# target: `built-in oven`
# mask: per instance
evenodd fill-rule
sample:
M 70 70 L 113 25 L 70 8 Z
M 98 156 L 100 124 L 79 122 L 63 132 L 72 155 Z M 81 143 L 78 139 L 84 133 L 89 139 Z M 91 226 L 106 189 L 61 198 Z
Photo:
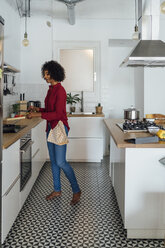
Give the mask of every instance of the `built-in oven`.
M 33 143 L 33 141 L 31 139 L 31 131 L 25 134 L 25 135 L 21 137 L 20 142 L 20 191 L 22 191 L 25 186 L 30 178 L 32 173 L 32 152 L 31 147 Z

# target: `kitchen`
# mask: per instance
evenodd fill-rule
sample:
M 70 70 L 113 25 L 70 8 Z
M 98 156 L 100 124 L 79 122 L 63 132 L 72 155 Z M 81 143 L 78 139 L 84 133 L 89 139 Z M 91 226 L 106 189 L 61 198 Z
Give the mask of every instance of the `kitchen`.
M 102 102 L 105 118 L 123 118 L 123 109 L 128 107 L 133 104 L 139 109 L 142 116 L 148 113 L 164 113 L 164 107 L 162 103 L 164 84 L 163 86 L 164 74 L 164 68 L 144 69 L 137 69 L 119 68 L 120 64 L 130 51 L 131 47 L 115 45 L 110 45 L 113 39 L 131 39 L 135 24 L 134 1 L 105 1 L 105 4 L 94 1 L 83 1 L 76 5 L 76 18 L 75 25 L 69 25 L 67 18 L 67 11 L 65 5 L 57 1 L 43 1 L 39 10 L 40 1 L 31 1 L 31 17 L 28 18 L 27 23 L 29 46 L 23 48 L 22 42 L 25 29 L 24 24 L 24 18 L 20 18 L 14 1 L 7 1 L 2 1 L 0 14 L 5 20 L 5 37 L 4 58 L 6 62 L 19 69 L 21 73 L 16 73 L 16 85 L 14 89 L 16 93 L 25 93 L 26 100 L 39 100 L 43 103 L 44 96 L 47 90 L 45 83 L 41 77 L 40 68 L 43 63 L 51 58 L 57 58 L 56 49 L 56 42 L 65 42 L 67 47 L 69 42 L 75 41 L 80 42 L 99 42 L 99 75 L 100 80 L 96 94 L 92 95 L 85 93 L 84 98 L 84 103 L 85 111 L 93 111 L 98 102 Z M 4 96 L 4 117 L 7 117 L 9 113 L 9 106 L 19 100 L 19 95 L 11 95 Z M 165 20 L 165 15 L 160 14 L 160 28 L 159 39 L 165 40 L 164 24 Z M 108 154 L 109 133 L 104 126 L 104 154 Z M 53 18 L 51 11 L 52 2 L 55 13 Z M 87 8 L 85 11 L 79 10 L 80 6 Z M 52 27 L 47 26 L 49 21 Z M 62 16 L 60 9 L 64 11 Z M 154 93 L 159 91 L 159 95 Z

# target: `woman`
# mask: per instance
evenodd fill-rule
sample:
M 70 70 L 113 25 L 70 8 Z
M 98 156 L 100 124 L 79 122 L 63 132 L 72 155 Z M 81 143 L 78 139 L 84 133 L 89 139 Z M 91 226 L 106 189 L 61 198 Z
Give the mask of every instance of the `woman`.
M 27 118 L 40 117 L 47 120 L 47 128 L 46 126 L 47 138 L 51 128 L 55 128 L 59 120 L 63 122 L 65 129 L 67 135 L 68 135 L 69 127 L 67 119 L 66 108 L 66 92 L 60 82 L 65 79 L 65 73 L 64 69 L 60 64 L 55 61 L 49 61 L 44 64 L 41 69 L 43 77 L 50 86 L 45 99 L 45 108 L 31 107 L 31 112 L 27 116 Z M 54 191 L 46 197 L 46 200 L 50 200 L 61 195 L 61 190 L 60 173 L 61 169 L 63 170 L 65 175 L 69 181 L 71 185 L 73 193 L 73 197 L 70 204 L 75 205 L 80 200 L 81 192 L 78 184 L 73 170 L 69 163 L 66 160 L 66 145 L 58 145 L 51 143 L 47 141 L 53 177 Z

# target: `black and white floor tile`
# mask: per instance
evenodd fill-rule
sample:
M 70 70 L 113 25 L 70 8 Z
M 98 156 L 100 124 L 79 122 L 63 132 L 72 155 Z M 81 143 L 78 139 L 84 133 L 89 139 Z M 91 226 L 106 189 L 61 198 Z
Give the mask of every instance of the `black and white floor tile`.
M 41 248 L 39 247 L 47 248 L 51 247 L 60 248 L 119 248 L 129 247 L 142 248 L 144 247 L 149 248 L 160 248 L 164 247 L 164 240 L 131 240 L 126 238 L 126 232 L 124 229 L 116 199 L 108 173 L 108 163 L 109 159 L 106 156 L 100 165 L 100 163 L 71 163 L 74 169 L 82 191 L 81 201 L 76 206 L 70 206 L 70 201 L 72 197 L 71 189 L 68 182 L 63 173 L 61 174 L 62 184 L 62 196 L 50 201 L 45 201 L 45 196 L 53 190 L 52 185 L 52 179 L 50 163 L 45 164 L 33 188 L 22 209 L 8 235 L 2 247 L 5 248 L 9 247 L 13 248 L 17 247 L 26 248 Z

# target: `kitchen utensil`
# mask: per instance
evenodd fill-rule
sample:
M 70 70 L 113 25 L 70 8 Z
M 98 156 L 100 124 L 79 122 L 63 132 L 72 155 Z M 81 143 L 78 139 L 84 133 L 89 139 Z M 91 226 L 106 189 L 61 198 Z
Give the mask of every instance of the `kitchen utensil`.
M 6 86 L 7 88 L 6 83 L 6 76 L 8 75 L 4 74 L 4 87 L 3 94 L 6 95 L 7 95 L 7 91 Z
M 8 88 L 8 75 L 4 75 L 6 76 L 6 94 L 11 94 L 10 90 Z
M 140 113 L 137 109 L 136 111 L 136 107 L 135 109 L 132 105 L 131 108 L 125 109 L 124 110 L 124 119 L 131 120 L 138 120 L 139 118 Z
M 15 81 L 15 76 L 13 74 L 12 79 L 12 83 L 13 87 L 16 86 Z
M 7 118 L 6 117 L 6 121 L 10 121 L 17 120 L 26 119 L 26 117 L 25 116 L 21 116 L 21 117 Z

